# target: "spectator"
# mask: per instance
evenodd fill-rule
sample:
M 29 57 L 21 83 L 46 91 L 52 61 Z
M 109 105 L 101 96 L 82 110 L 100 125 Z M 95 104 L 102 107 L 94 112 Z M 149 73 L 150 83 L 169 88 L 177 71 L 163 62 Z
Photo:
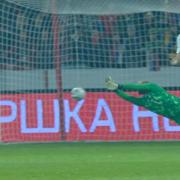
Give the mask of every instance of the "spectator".
M 118 34 L 114 34 L 114 36 L 112 38 L 112 43 L 111 58 L 110 56 L 111 62 L 113 67 L 123 67 L 124 62 L 123 61 L 123 54 L 124 48 L 123 39 L 121 38 L 120 37 Z
M 147 64 L 149 68 L 149 70 L 154 71 L 159 71 L 160 69 L 160 59 L 159 55 L 160 51 L 159 50 L 161 46 L 161 42 L 159 41 L 158 34 L 157 35 L 158 31 L 157 29 L 153 29 L 149 30 L 149 40 L 146 45 L 146 56 Z
M 136 36 L 136 29 L 134 24 L 129 24 L 127 27 L 127 37 L 125 39 L 125 48 L 124 57 L 125 67 L 129 68 L 137 67 L 139 66 L 140 56 L 139 58 L 138 53 L 140 49 L 139 37 Z

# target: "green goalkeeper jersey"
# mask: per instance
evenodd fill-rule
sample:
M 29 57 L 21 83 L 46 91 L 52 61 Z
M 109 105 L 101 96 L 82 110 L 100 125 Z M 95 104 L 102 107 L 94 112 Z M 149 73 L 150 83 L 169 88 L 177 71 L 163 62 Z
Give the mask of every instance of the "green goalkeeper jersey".
M 139 106 L 142 106 L 151 111 L 171 119 L 175 121 L 180 124 L 180 98 L 168 93 L 166 90 L 156 84 L 148 82 L 146 83 L 141 84 L 137 83 L 131 83 L 124 85 L 119 85 L 119 87 L 116 91 L 115 89 L 116 94 L 124 99 L 133 103 Z M 132 96 L 124 92 L 125 91 L 137 91 L 141 94 L 143 94 L 142 96 L 138 97 Z

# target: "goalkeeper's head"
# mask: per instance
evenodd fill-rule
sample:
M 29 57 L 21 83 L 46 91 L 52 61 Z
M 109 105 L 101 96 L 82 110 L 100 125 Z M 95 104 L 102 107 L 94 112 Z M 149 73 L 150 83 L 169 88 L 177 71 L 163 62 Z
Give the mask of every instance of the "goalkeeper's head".
M 139 84 L 142 84 L 149 83 L 149 81 L 138 81 Z

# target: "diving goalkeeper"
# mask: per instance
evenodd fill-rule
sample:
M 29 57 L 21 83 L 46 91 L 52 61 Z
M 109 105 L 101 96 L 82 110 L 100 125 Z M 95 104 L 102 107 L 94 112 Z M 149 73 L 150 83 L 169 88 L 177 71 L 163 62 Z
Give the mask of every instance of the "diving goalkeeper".
M 158 85 L 154 83 L 148 82 L 130 83 L 126 84 L 122 84 L 122 85 L 115 82 L 110 78 L 112 77 L 108 77 L 106 80 L 106 88 L 113 91 L 119 96 L 124 99 L 136 105 L 145 107 L 147 109 L 158 114 L 166 117 L 173 120 L 177 123 L 180 124 L 180 98 L 168 93 L 167 91 Z M 133 96 L 126 93 L 123 91 L 135 91 L 139 92 L 140 96 L 138 97 Z

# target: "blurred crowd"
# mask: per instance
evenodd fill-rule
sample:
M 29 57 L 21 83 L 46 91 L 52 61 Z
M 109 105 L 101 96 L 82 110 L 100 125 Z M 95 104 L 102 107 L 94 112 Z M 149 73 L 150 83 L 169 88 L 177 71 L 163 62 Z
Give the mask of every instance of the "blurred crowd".
M 54 68 L 57 60 L 60 59 L 61 63 L 67 67 L 70 66 L 96 68 L 110 67 L 115 68 L 133 68 L 146 67 L 153 71 L 158 71 L 163 66 L 169 66 L 169 55 L 176 51 L 176 37 L 180 31 L 180 14 L 167 12 L 148 12 L 128 14 L 118 15 L 59 15 L 57 16 L 36 11 L 13 5 L 13 7 L 10 3 L 4 2 L 0 11 L 0 67 L 4 69 L 45 69 Z

